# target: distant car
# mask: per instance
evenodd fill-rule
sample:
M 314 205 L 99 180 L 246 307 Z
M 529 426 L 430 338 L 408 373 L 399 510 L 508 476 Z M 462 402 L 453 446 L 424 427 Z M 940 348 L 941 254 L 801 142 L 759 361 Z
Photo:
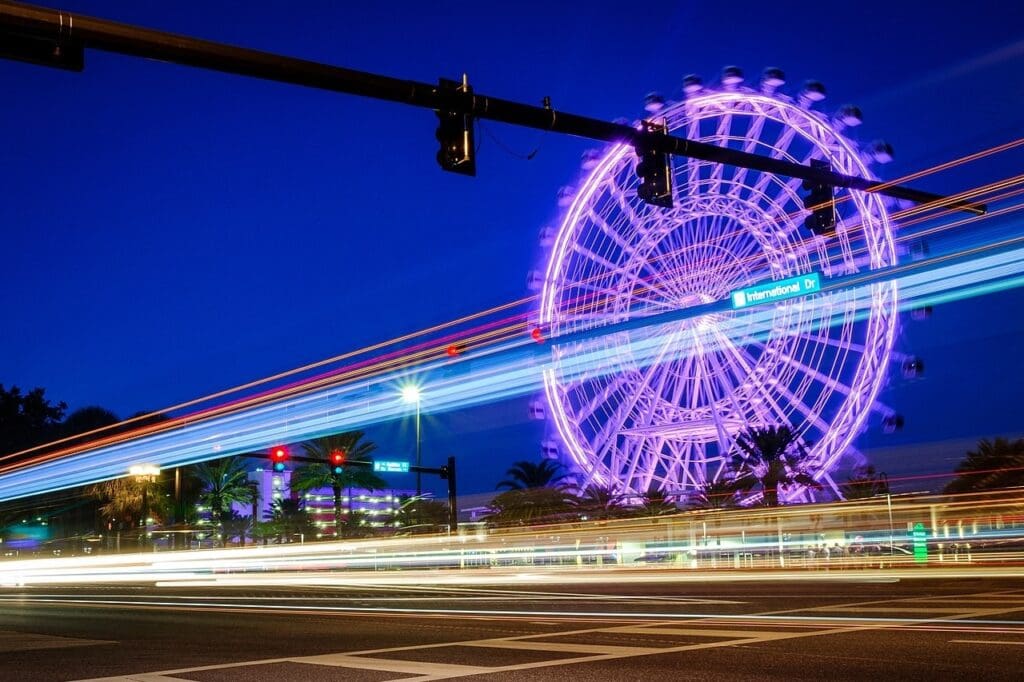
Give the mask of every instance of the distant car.
M 645 554 L 634 559 L 634 563 L 654 564 L 671 562 L 673 558 L 671 554 L 659 552 L 651 553 Z

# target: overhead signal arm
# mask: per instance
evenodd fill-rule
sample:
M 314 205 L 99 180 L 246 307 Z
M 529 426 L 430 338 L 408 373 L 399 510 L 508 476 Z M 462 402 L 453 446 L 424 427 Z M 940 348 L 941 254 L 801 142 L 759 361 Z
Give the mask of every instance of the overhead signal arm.
M 483 119 L 613 143 L 629 144 L 638 151 L 685 157 L 736 166 L 836 188 L 847 188 L 980 215 L 986 212 L 985 205 L 868 179 L 669 135 L 655 135 L 626 124 L 616 123 L 473 93 L 464 77 L 461 85 L 443 81 L 438 85 L 396 78 L 134 26 L 43 7 L 0 1 L 0 56 L 59 68 L 84 70 L 84 50 L 93 49 L 343 93 L 352 94 L 426 108 L 446 114 L 440 118 L 446 130 L 439 156 L 443 168 L 472 176 L 476 172 L 471 130 L 474 119 Z M 447 132 L 458 126 L 462 134 L 462 142 L 446 146 Z

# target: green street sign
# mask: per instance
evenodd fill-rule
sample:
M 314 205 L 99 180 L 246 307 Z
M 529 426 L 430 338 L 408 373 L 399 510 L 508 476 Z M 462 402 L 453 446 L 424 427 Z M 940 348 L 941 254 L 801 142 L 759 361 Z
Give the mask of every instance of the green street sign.
M 373 470 L 380 473 L 408 473 L 410 466 L 408 461 L 374 461 Z
M 813 272 L 807 274 L 757 285 L 737 290 L 731 293 L 732 309 L 742 309 L 757 305 L 769 303 L 818 292 L 821 290 L 821 281 L 819 273 Z

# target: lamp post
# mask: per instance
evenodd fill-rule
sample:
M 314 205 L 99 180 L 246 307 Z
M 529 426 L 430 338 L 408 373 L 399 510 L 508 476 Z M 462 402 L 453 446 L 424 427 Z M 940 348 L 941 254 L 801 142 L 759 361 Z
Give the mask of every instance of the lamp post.
M 415 403 L 415 459 L 417 468 L 422 466 L 421 455 L 421 403 L 422 393 L 418 385 L 412 384 L 404 386 L 401 390 L 402 401 L 410 404 Z M 417 469 L 416 476 L 416 493 L 417 497 L 422 495 L 422 473 Z
M 129 468 L 129 474 L 142 483 L 142 517 L 139 524 L 142 528 L 142 533 L 139 540 L 140 547 L 145 546 L 146 536 L 146 531 L 148 527 L 148 485 L 156 480 L 160 473 L 160 469 L 158 466 L 145 464 L 147 465 L 136 465 Z

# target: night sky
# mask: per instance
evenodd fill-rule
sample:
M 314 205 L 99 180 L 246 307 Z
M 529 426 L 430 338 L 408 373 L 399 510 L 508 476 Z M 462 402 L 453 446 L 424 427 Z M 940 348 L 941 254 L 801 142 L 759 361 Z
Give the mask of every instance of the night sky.
M 445 173 L 436 166 L 435 116 L 426 110 L 89 51 L 82 75 L 0 61 L 2 148 L 0 219 L 0 383 L 44 388 L 72 409 L 98 403 L 121 415 L 155 409 L 526 296 L 526 273 L 542 261 L 537 231 L 557 218 L 556 191 L 575 180 L 586 141 L 483 123 L 477 179 Z M 321 2 L 65 2 L 63 9 L 421 81 L 467 74 L 479 93 L 538 103 L 547 94 L 556 108 L 608 119 L 639 116 L 644 93 L 655 89 L 675 97 L 682 76 L 693 71 L 712 81 L 724 64 L 739 64 L 753 80 L 765 65 L 783 68 L 795 88 L 806 78 L 820 78 L 830 90 L 826 110 L 851 101 L 865 110 L 859 140 L 883 137 L 894 145 L 897 160 L 881 171 L 890 178 L 1020 136 L 1024 126 L 1024 7 L 1005 2 L 939 3 L 929 2 L 793 3 Z M 905 324 L 897 347 L 924 357 L 928 374 L 916 382 L 894 379 L 882 397 L 908 419 L 902 434 L 883 436 L 876 420 L 860 444 L 891 474 L 949 469 L 973 439 L 1024 432 L 1019 412 L 1024 296 L 1020 290 L 939 308 L 930 322 Z M 463 460 L 463 492 L 490 490 L 512 460 L 537 458 L 543 427 L 527 419 L 526 398 L 426 421 L 424 453 L 428 462 L 455 453 Z M 1019 154 L 922 179 L 915 186 L 946 194 L 1021 172 Z M 410 450 L 410 427 L 391 424 L 370 431 L 384 453 Z M 539 146 L 532 161 L 519 158 Z

